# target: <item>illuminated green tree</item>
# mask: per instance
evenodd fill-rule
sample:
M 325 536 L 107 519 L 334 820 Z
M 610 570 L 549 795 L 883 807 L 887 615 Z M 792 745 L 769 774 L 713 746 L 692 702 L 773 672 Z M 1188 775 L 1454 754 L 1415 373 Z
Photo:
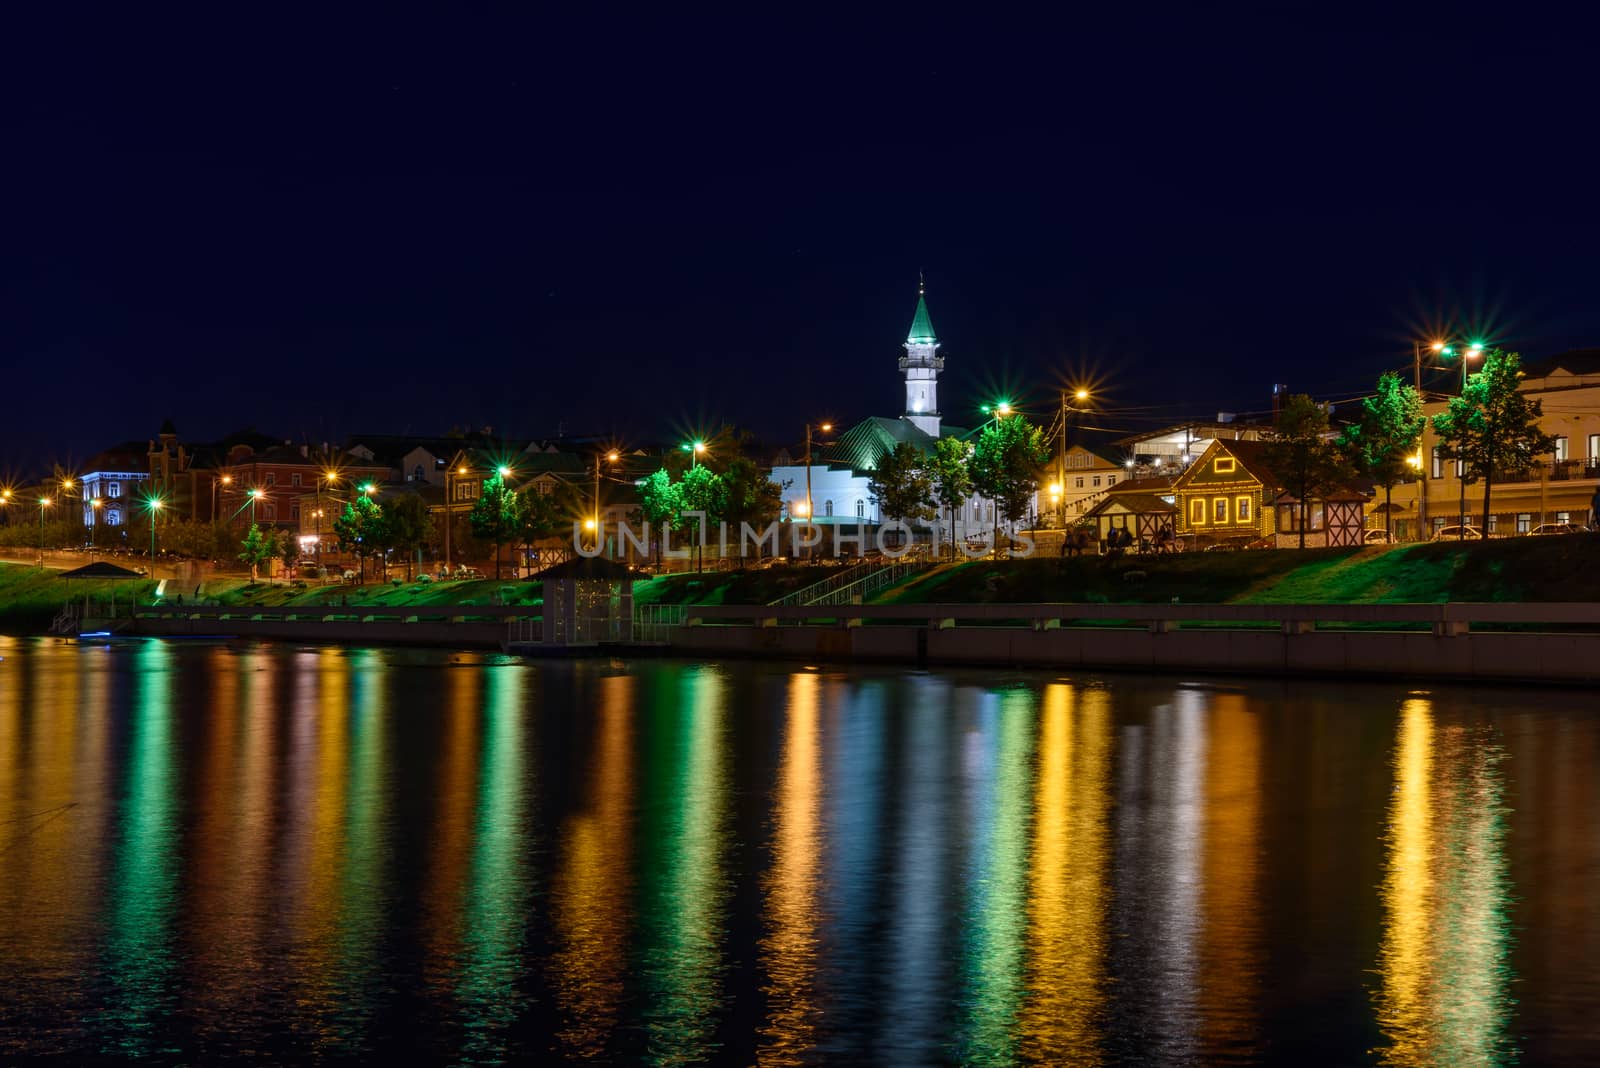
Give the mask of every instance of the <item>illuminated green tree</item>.
M 722 478 L 705 465 L 697 465 L 686 471 L 680 484 L 683 512 L 697 511 L 704 513 L 704 519 L 680 515 L 680 526 L 691 532 L 698 552 L 697 570 L 703 566 L 703 533 L 726 516 L 727 494 Z
M 277 550 L 273 534 L 269 531 L 264 531 L 257 525 L 252 523 L 240 546 L 239 559 L 250 567 L 252 581 L 257 581 L 259 568 L 267 564 L 274 558 Z
M 998 546 L 999 519 L 1002 514 L 1013 524 L 1026 516 L 1038 484 L 1038 473 L 1050 458 L 1042 431 L 1020 415 L 1012 414 L 995 420 L 985 426 L 973 451 L 970 469 L 974 490 L 995 501 L 994 539 Z
M 641 513 L 653 532 L 652 539 L 657 547 L 657 564 L 660 565 L 660 548 L 659 533 L 662 524 L 676 521 L 680 511 L 684 508 L 681 483 L 674 482 L 668 470 L 664 467 L 654 472 L 640 484 Z
M 1396 372 L 1385 372 L 1377 381 L 1375 394 L 1363 399 L 1359 422 L 1346 427 L 1338 443 L 1357 470 L 1366 474 L 1385 491 L 1385 531 L 1392 531 L 1391 510 L 1392 486 L 1404 478 L 1412 462 L 1426 422 L 1419 392 Z
M 474 534 L 481 539 L 494 545 L 495 578 L 499 580 L 501 573 L 501 548 L 517 539 L 520 528 L 520 512 L 523 505 L 521 496 L 510 489 L 498 473 L 483 481 L 482 494 L 469 513 L 469 518 Z
M 896 519 L 909 523 L 925 522 L 934 516 L 933 482 L 924 468 L 924 457 L 915 446 L 903 442 L 881 458 L 868 479 L 868 489 L 878 503 L 880 514 L 884 519 Z
M 951 542 L 950 551 L 953 557 L 955 550 L 954 536 L 956 512 L 972 495 L 972 482 L 969 465 L 972 450 L 966 443 L 956 438 L 939 438 L 932 454 L 928 459 L 928 472 L 931 479 L 933 496 L 936 502 L 946 508 L 950 517 Z
M 334 520 L 333 528 L 341 550 L 356 555 L 360 562 L 362 582 L 365 578 L 365 562 L 370 557 L 382 557 L 389 544 L 389 533 L 383 509 L 364 493 L 348 502 L 342 514 Z
M 1461 396 L 1451 399 L 1447 410 L 1431 419 L 1447 454 L 1464 462 L 1469 475 L 1483 479 L 1484 539 L 1487 539 L 1493 481 L 1498 475 L 1527 469 L 1538 457 L 1552 453 L 1555 439 L 1541 430 L 1542 402 L 1527 398 L 1519 389 L 1522 373 L 1519 354 L 1493 349 L 1486 354 L 1482 370 L 1468 378 Z

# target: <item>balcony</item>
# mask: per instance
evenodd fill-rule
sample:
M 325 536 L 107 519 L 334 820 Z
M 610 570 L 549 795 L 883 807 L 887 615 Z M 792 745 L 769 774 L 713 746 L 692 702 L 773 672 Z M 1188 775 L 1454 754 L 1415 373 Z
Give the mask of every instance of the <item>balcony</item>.
M 1524 469 L 1497 474 L 1497 481 L 1508 483 L 1549 481 L 1559 482 L 1600 479 L 1600 458 L 1592 457 L 1586 460 L 1582 459 L 1560 460 L 1534 465 Z

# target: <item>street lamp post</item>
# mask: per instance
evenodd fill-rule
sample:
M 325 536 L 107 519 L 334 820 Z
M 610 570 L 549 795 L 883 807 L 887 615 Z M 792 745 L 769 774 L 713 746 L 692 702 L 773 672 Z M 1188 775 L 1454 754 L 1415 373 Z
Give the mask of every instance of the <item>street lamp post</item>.
M 824 434 L 832 432 L 832 424 L 828 422 L 815 425 L 806 423 L 805 432 L 805 453 L 804 460 L 806 472 L 806 485 L 805 506 L 806 516 L 808 523 L 814 523 L 814 507 L 812 495 L 812 479 L 811 475 L 812 461 L 812 446 L 815 432 L 819 431 Z
M 262 490 L 258 488 L 253 488 L 248 492 L 250 511 L 250 519 L 252 527 L 256 525 L 256 506 L 257 502 L 263 494 Z
M 212 484 L 211 517 L 211 521 L 214 525 L 217 520 L 217 488 L 219 483 L 224 486 L 230 486 L 232 482 L 232 477 L 228 474 L 223 474 L 219 478 L 214 476 Z
M 1064 531 L 1066 525 L 1065 503 L 1066 467 L 1066 459 L 1069 413 L 1075 414 L 1083 410 L 1068 404 L 1068 391 L 1063 388 L 1060 392 L 1060 401 L 1057 488 L 1052 492 L 1058 509 L 1057 521 Z M 1077 388 L 1073 394 L 1073 399 L 1081 404 L 1089 399 L 1090 395 L 1086 388 Z
M 1457 469 L 1456 471 L 1459 487 L 1458 524 L 1458 541 L 1464 541 L 1466 524 L 1465 500 L 1466 480 L 1466 459 L 1458 454 L 1456 458 Z M 1459 393 L 1464 399 L 1468 376 L 1468 362 L 1481 356 L 1484 348 L 1480 342 L 1472 342 L 1466 346 L 1461 356 L 1461 381 Z M 1456 346 L 1437 340 L 1430 346 L 1434 352 L 1445 357 L 1454 355 Z M 1487 513 L 1484 518 L 1487 531 L 1488 517 Z
M 89 504 L 91 509 L 90 518 L 90 535 L 91 563 L 96 555 L 96 532 L 99 520 L 99 510 L 103 502 L 99 497 L 90 499 Z
M 162 506 L 162 502 L 157 498 L 151 498 L 148 503 L 148 515 L 150 530 L 150 578 L 155 579 L 156 555 L 156 530 L 157 516 Z
M 591 523 L 596 536 L 595 547 L 599 547 L 603 533 L 600 520 L 600 495 L 601 465 L 602 459 L 614 464 L 621 459 L 617 450 L 611 450 L 603 455 L 599 453 L 595 453 L 595 464 L 593 490 L 593 507 Z
M 45 497 L 39 499 L 39 567 L 42 571 L 44 567 L 44 508 L 51 506 L 53 502 L 50 498 Z
M 446 493 L 445 510 L 445 537 L 444 541 L 445 563 L 445 574 L 448 579 L 453 573 L 451 543 L 453 521 L 453 507 L 454 503 L 452 481 L 453 477 L 462 477 L 466 475 L 468 470 L 464 464 L 453 472 L 447 468 L 445 482 Z

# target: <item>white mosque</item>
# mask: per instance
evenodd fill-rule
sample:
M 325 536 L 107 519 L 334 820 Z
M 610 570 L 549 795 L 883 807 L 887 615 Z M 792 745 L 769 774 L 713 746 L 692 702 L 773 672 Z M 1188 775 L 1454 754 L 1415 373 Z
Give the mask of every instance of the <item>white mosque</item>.
M 942 423 L 938 400 L 938 377 L 945 364 L 926 304 L 924 288 L 920 283 L 918 301 L 899 365 L 905 381 L 905 409 L 899 417 L 869 417 L 823 445 L 814 442 L 809 486 L 814 521 L 820 525 L 876 525 L 894 516 L 882 516 L 869 488 L 869 476 L 881 459 L 901 443 L 910 443 L 926 455 L 941 436 L 968 440 L 974 432 Z M 938 528 L 940 540 L 990 537 L 994 518 L 992 501 L 976 497 L 956 512 L 953 532 L 949 513 L 942 509 L 936 520 L 919 529 Z M 806 516 L 807 468 L 803 463 L 774 466 L 770 477 L 783 488 L 784 518 L 802 519 Z

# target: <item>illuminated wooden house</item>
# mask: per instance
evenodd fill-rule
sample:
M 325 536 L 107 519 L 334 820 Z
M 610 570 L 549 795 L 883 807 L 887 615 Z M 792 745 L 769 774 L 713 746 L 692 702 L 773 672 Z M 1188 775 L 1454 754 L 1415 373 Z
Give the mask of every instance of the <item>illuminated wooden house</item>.
M 1264 506 L 1278 497 L 1278 484 L 1264 462 L 1261 441 L 1211 440 L 1207 447 L 1174 482 L 1172 491 L 1178 511 L 1179 533 L 1202 545 L 1237 540 L 1251 540 L 1274 533 L 1272 510 Z
M 1112 529 L 1126 529 L 1138 541 L 1152 546 L 1163 525 L 1177 530 L 1177 507 L 1173 500 L 1172 481 L 1166 478 L 1154 477 L 1127 481 L 1105 492 L 1102 498 L 1084 513 L 1081 521 L 1093 524 L 1098 540 L 1104 542 Z
M 1300 500 L 1284 492 L 1264 460 L 1265 442 L 1215 440 L 1174 483 L 1173 492 L 1179 512 L 1179 532 L 1201 545 L 1235 542 L 1243 543 L 1271 535 L 1277 547 L 1299 547 Z M 1366 495 L 1348 486 L 1313 500 L 1307 506 L 1305 547 L 1356 546 L 1363 544 Z

